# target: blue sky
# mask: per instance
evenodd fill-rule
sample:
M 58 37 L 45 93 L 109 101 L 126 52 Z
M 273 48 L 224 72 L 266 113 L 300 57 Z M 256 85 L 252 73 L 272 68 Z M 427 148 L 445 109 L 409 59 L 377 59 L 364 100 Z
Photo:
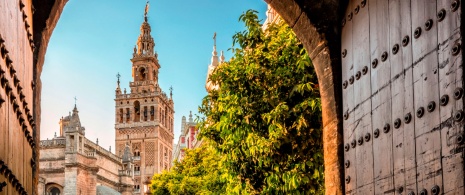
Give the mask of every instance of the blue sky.
M 143 20 L 145 0 L 81 0 L 68 2 L 54 31 L 47 50 L 44 68 L 41 77 L 43 86 L 42 101 L 41 139 L 52 138 L 55 132 L 59 133 L 59 118 L 67 115 L 73 108 L 76 95 L 82 125 L 86 127 L 86 137 L 94 141 L 98 138 L 100 145 L 107 148 L 111 145 L 114 152 L 114 123 L 115 117 L 114 104 L 117 72 L 121 74 L 121 87 L 129 89 L 129 83 L 132 79 L 130 60 Z M 161 67 L 159 75 L 159 82 L 163 90 L 169 95 L 169 87 L 173 86 L 173 96 L 175 104 L 175 143 L 180 133 L 181 116 L 188 116 L 190 109 L 196 114 L 202 98 L 206 95 L 205 86 L 207 67 L 210 62 L 213 43 L 213 33 L 217 32 L 217 50 L 225 50 L 226 59 L 230 59 L 231 53 L 226 50 L 232 46 L 232 37 L 235 32 L 244 30 L 243 24 L 238 21 L 240 14 L 249 9 L 258 10 L 261 19 L 265 19 L 266 3 L 261 0 L 233 0 L 229 1 L 209 0 L 186 1 L 178 0 L 151 0 L 148 15 Z

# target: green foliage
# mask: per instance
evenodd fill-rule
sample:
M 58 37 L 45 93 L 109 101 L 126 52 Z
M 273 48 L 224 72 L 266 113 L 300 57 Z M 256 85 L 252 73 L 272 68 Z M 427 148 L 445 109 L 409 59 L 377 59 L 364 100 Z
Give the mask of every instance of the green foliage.
M 321 111 L 321 106 L 316 74 L 308 55 L 303 46 L 289 27 L 283 22 L 269 26 L 265 32 L 262 29 L 255 11 L 249 10 L 239 18 L 244 23 L 247 30 L 235 34 L 233 38 L 234 44 L 239 47 L 233 49 L 234 56 L 230 61 L 220 65 L 210 77 L 211 81 L 219 87 L 205 97 L 199 111 L 206 116 L 200 119 L 201 136 L 205 139 L 210 141 L 213 146 L 221 155 L 221 166 L 224 170 L 224 177 L 227 181 L 226 191 L 230 194 L 324 194 L 324 189 Z
M 155 174 L 152 180 L 151 185 L 152 194 L 157 195 L 165 195 L 169 194 L 178 195 L 200 194 L 204 195 L 215 194 L 225 194 L 225 181 L 221 179 L 222 171 L 225 169 L 220 167 L 220 155 L 207 143 L 198 148 L 186 151 L 186 155 L 181 163 L 177 162 L 170 171 L 165 171 L 161 174 Z

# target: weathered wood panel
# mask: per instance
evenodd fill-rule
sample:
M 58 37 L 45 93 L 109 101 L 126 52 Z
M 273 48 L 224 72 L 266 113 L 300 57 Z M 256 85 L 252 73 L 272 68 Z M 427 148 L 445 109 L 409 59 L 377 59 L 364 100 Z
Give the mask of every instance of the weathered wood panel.
M 392 102 L 392 116 L 393 136 L 394 183 L 397 193 L 403 193 L 416 192 L 415 145 L 414 128 L 414 124 L 413 120 L 408 120 L 408 115 L 414 113 L 413 104 L 413 91 L 412 70 L 411 66 L 412 62 L 411 44 L 409 44 L 411 29 L 410 0 L 391 0 L 389 3 L 389 13 L 390 17 L 389 21 L 391 54 L 391 80 Z M 407 120 L 404 119 L 407 115 Z
M 344 174 L 352 179 L 346 184 L 346 194 L 465 194 L 465 184 L 463 152 L 465 139 L 464 131 L 465 119 L 463 93 L 463 72 L 461 24 L 461 2 L 454 0 L 392 0 L 386 1 L 368 0 L 364 9 L 361 5 L 364 1 L 358 2 L 354 0 L 349 3 L 346 13 L 347 22 L 342 31 L 342 50 L 347 49 L 347 56 L 343 55 L 342 66 L 342 76 L 345 83 L 343 91 L 344 127 L 344 143 L 349 145 L 349 150 L 345 152 L 345 161 L 351 161 Z M 368 142 L 363 138 L 368 132 L 372 135 Z M 367 73 L 363 74 L 363 69 L 368 64 Z
M 460 19 L 461 15 L 460 4 L 452 4 L 458 2 L 451 0 L 438 0 L 436 13 L 446 13 L 442 20 L 438 19 L 437 25 L 438 29 L 438 38 L 439 50 L 438 48 L 440 102 L 442 103 L 440 110 L 440 117 L 441 125 L 440 129 L 441 134 L 442 156 L 443 184 L 441 192 L 445 194 L 452 194 L 457 195 L 464 194 L 464 163 L 462 155 L 462 145 L 456 140 L 463 136 L 463 121 L 454 120 L 454 115 L 463 110 L 463 101 L 460 97 L 457 101 L 454 97 L 454 91 L 463 87 L 463 67 L 461 55 L 457 55 L 453 52 L 454 48 L 461 42 L 460 29 Z
M 412 36 L 413 59 L 414 93 L 414 103 L 416 112 L 415 123 L 416 149 L 417 175 L 418 189 L 420 193 L 423 191 L 429 191 L 433 186 L 442 184 L 441 151 L 440 132 L 434 129 L 440 124 L 437 103 L 439 98 L 437 46 L 437 27 L 435 19 L 436 17 L 436 1 L 430 0 L 418 1 L 412 1 L 412 29 L 415 29 Z M 425 25 L 430 19 L 433 24 L 430 29 Z
M 351 142 L 355 140 L 356 138 L 355 130 L 353 125 L 354 117 L 350 110 L 354 108 L 354 101 L 353 84 L 349 84 L 350 77 L 353 77 L 354 72 L 353 67 L 352 34 L 352 19 L 348 19 L 353 17 L 352 8 L 355 3 L 351 1 L 348 6 L 345 19 L 342 23 L 342 31 L 343 35 L 341 44 L 342 66 L 341 68 L 343 73 L 342 76 L 343 85 L 345 89 L 343 89 L 343 96 L 347 98 L 343 102 L 344 122 L 343 120 L 344 132 L 344 155 L 345 163 L 349 163 L 349 166 L 346 166 L 345 171 L 346 194 L 356 194 L 356 168 L 355 170 L 356 153 L 355 149 L 351 146 Z
M 0 123 L 0 157 L 6 165 L 2 167 L 10 178 L 2 194 L 20 194 L 23 188 L 29 194 L 33 194 L 32 167 L 31 159 L 32 157 L 32 137 L 27 137 L 25 131 L 32 135 L 33 128 L 31 126 L 27 116 L 32 116 L 32 103 L 33 97 L 31 83 L 32 80 L 33 50 L 30 44 L 32 37 L 32 15 L 31 0 L 23 0 L 21 1 L 0 1 L 0 26 L 6 28 L 0 28 L 0 35 L 2 39 L 0 44 L 2 52 L 0 60 L 0 66 L 2 70 L 2 78 L 0 90 L 0 97 L 4 101 L 0 106 L 0 116 L 2 116 Z M 4 174 L 0 174 L 0 180 L 4 179 Z M 17 186 L 11 185 L 17 183 L 21 184 Z M 27 132 L 23 127 L 27 127 Z
M 370 31 L 370 50 L 372 65 L 371 85 L 372 103 L 372 124 L 374 129 L 380 134 L 376 137 L 376 132 L 373 141 L 374 169 L 375 194 L 394 194 L 393 166 L 392 145 L 391 102 L 391 91 L 390 86 L 391 72 L 389 52 L 390 51 L 389 42 L 389 6 L 388 1 L 384 1 L 370 0 L 368 4 L 369 5 Z
M 352 33 L 353 45 L 352 47 L 354 63 L 354 106 L 353 111 L 355 120 L 354 122 L 355 138 L 357 139 L 356 154 L 356 166 L 364 167 L 364 169 L 356 169 L 357 181 L 356 185 L 357 189 L 357 194 L 373 194 L 374 190 L 373 175 L 373 154 L 371 116 L 371 103 L 370 98 L 371 94 L 371 90 L 370 54 L 368 53 L 370 46 L 370 40 L 368 35 L 369 29 L 369 14 L 368 5 L 361 5 L 360 2 L 356 2 L 353 6 L 353 20 Z
M 412 22 L 411 11 L 411 1 L 407 0 L 401 0 L 401 40 L 399 40 L 399 45 L 401 45 L 402 64 L 404 69 L 403 71 L 405 92 L 404 93 L 404 111 L 400 117 L 402 124 L 401 126 L 404 132 L 403 144 L 404 152 L 404 170 L 398 170 L 401 171 L 405 171 L 405 185 L 404 190 L 406 194 L 413 192 L 417 194 L 417 186 L 416 153 L 415 134 L 414 127 L 415 123 L 414 119 L 415 115 L 414 102 L 414 94 L 413 71 L 412 62 L 413 64 L 412 53 L 412 46 L 411 42 L 412 36 L 411 20 Z M 395 78 L 398 75 L 394 75 Z M 402 159 L 398 160 L 402 162 Z M 402 72 L 400 72 L 401 76 Z

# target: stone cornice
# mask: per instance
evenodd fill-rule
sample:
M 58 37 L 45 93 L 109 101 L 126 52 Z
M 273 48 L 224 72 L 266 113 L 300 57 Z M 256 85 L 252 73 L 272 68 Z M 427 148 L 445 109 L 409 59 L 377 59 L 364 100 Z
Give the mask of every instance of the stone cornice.
M 119 182 L 115 182 L 102 176 L 98 175 L 97 174 L 97 179 L 103 181 L 112 185 L 115 187 L 118 187 L 119 186 Z
M 97 173 L 99 169 L 99 167 L 86 166 L 88 165 L 81 163 L 65 163 L 65 167 L 77 167 L 83 169 L 87 171 L 91 171 L 95 173 Z
M 43 174 L 56 173 L 64 173 L 65 169 L 64 166 L 63 168 L 49 168 L 39 169 L 39 173 Z
M 40 158 L 39 161 L 40 162 L 52 161 L 65 160 L 65 159 L 64 155 L 63 157 L 55 158 Z

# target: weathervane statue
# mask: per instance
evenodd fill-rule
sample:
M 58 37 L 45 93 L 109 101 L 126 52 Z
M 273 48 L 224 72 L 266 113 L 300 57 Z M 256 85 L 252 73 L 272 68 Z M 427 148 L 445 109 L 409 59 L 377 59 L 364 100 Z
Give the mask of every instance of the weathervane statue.
M 214 46 L 216 46 L 216 32 L 214 32 L 214 37 L 213 35 L 214 42 Z
M 148 0 L 145 7 L 145 11 L 144 16 L 145 21 L 147 21 L 147 16 L 149 8 L 149 2 Z

